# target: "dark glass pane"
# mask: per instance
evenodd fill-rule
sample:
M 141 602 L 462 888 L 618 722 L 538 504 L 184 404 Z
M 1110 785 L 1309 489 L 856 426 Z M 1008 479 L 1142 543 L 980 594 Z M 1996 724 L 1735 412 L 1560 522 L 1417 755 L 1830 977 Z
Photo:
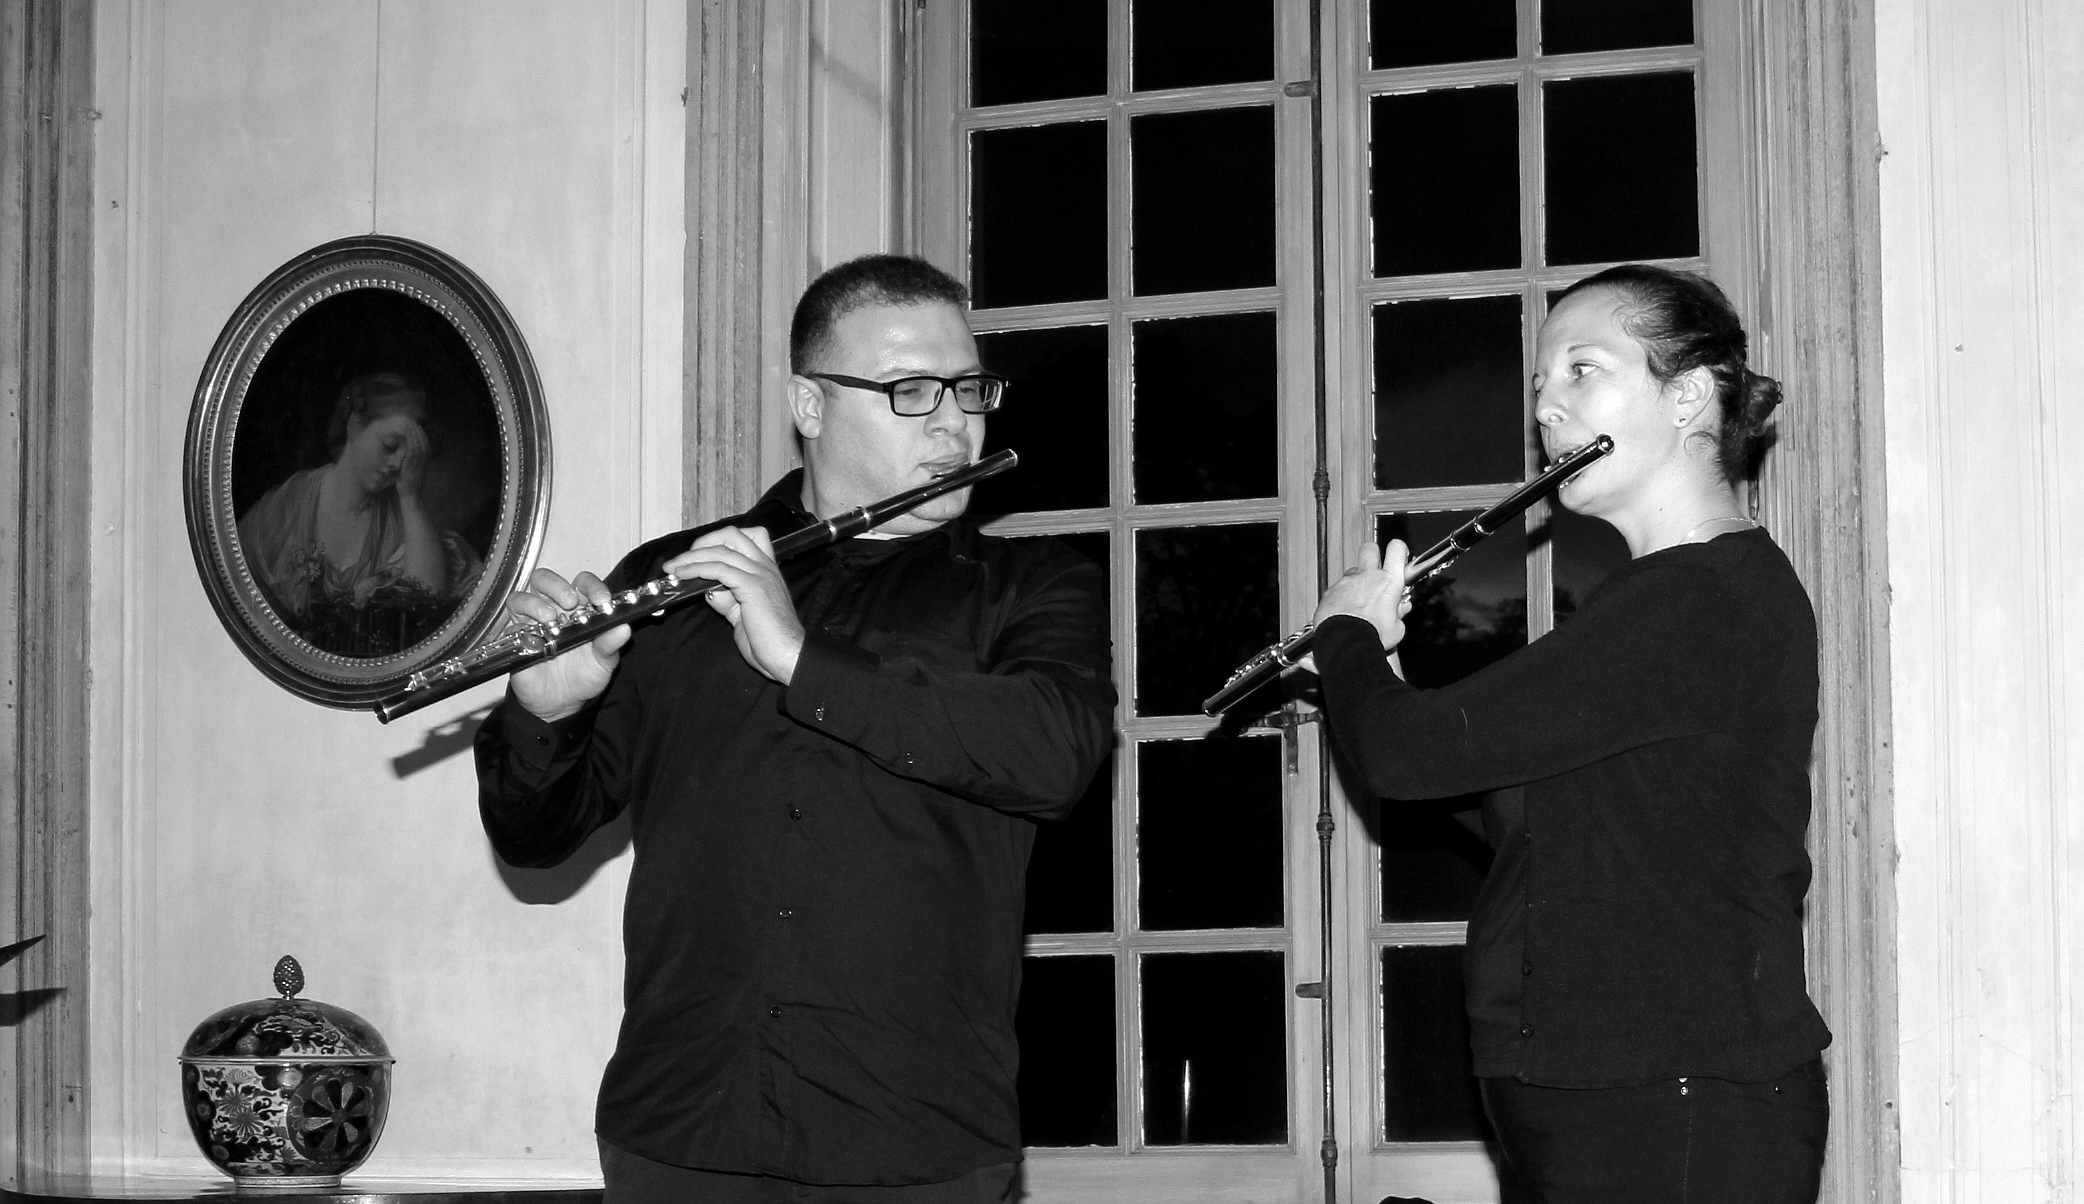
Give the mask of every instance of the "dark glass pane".
M 1140 924 L 1146 930 L 1281 926 L 1283 916 L 1282 741 L 1273 737 L 1236 737 L 1139 743 L 1137 840 Z
M 1493 856 L 1481 833 L 1478 796 L 1471 795 L 1450 803 L 1411 803 L 1386 800 L 1381 804 L 1378 838 L 1381 856 L 1381 917 L 1384 922 L 1458 921 L 1468 919 Z
M 1515 0 L 1461 0 L 1454 4 L 1442 4 L 1435 0 L 1371 0 L 1369 8 L 1370 68 L 1381 69 L 1496 59 L 1509 59 L 1517 56 L 1517 18 Z
M 1464 997 L 1461 946 L 1385 948 L 1382 953 L 1383 1005 L 1384 1140 L 1398 1141 L 1487 1140 L 1492 1136 L 1483 1114 L 1473 1070 Z
M 1050 125 L 976 131 L 972 136 L 971 291 L 976 308 L 1100 299 L 1107 294 L 1107 237 L 1105 131 L 1101 122 L 1073 122 Z
M 1140 116 L 1131 119 L 1133 189 L 1132 254 L 1134 293 L 1148 295 L 1272 285 L 1275 281 L 1275 230 L 1274 121 L 1271 107 L 1246 108 Z
M 1552 549 L 1554 588 L 1554 613 L 1558 623 L 1565 621 L 1606 576 L 1631 558 L 1625 541 L 1614 528 L 1602 520 L 1579 515 L 1552 504 L 1549 511 L 1548 530 Z
M 983 482 L 973 494 L 972 511 L 985 516 L 1031 511 L 1103 506 L 1108 503 L 1109 409 L 1108 333 L 1105 325 L 988 333 L 976 337 L 983 365 L 1012 379 L 1000 409 L 987 417 L 987 452 L 1009 447 L 1020 453 L 1020 466 Z
M 1280 953 L 1252 951 L 1198 954 L 1154 954 L 1142 958 L 1144 1139 L 1150 1145 L 1213 1144 L 1275 1144 L 1287 1141 L 1286 1018 L 1288 991 Z
M 1699 253 L 1694 77 L 1688 72 L 1553 81 L 1544 85 L 1547 263 L 1561 264 L 1685 257 Z
M 1016 1029 L 1021 1052 L 1018 1090 L 1024 1146 L 1112 1146 L 1120 1144 L 1116 1100 L 1116 1048 L 1113 958 L 1102 956 L 1025 957 Z
M 1133 88 L 1142 91 L 1269 80 L 1274 77 L 1274 0 L 1134 0 L 1131 7 Z
M 1145 321 L 1133 325 L 1135 500 L 1144 504 L 1275 496 L 1278 490 L 1276 315 L 1266 312 Z
M 1542 53 L 1551 55 L 1616 49 L 1690 44 L 1693 40 L 1693 0 L 1541 0 Z
M 1375 276 L 1386 276 L 1518 267 L 1521 261 L 1519 205 L 1518 126 L 1514 85 L 1502 85 L 1373 97 L 1371 101 L 1370 184 Z
M 1107 87 L 1107 0 L 1052 0 L 1044 5 L 1029 0 L 971 0 L 971 102 L 975 107 L 1105 94 Z
M 1112 819 L 1114 787 L 1114 763 L 1111 755 L 1096 775 L 1084 796 L 1067 819 L 1037 822 L 1036 838 L 1028 869 L 1024 933 L 1076 933 L 1113 931 Z
M 1525 474 L 1521 301 L 1511 296 L 1412 300 L 1380 304 L 1373 311 L 1375 382 L 1375 474 L 1377 487 L 1385 489 L 1517 481 Z
M 1279 614 L 1277 576 L 1278 534 L 1272 523 L 1235 526 L 1148 530 L 1136 532 L 1137 654 L 1135 713 L 1142 715 L 1198 714 L 1201 701 L 1217 690 L 1236 667 L 1278 637 Z
M 1413 587 L 1413 608 L 1405 619 L 1406 635 L 1398 650 L 1406 681 L 1423 689 L 1451 684 L 1527 643 L 1525 516 L 1511 521 L 1456 560 L 1450 567 Z M 1416 555 L 1446 536 L 1475 511 L 1396 514 L 1384 515 L 1378 525 L 1378 540 L 1403 539 Z

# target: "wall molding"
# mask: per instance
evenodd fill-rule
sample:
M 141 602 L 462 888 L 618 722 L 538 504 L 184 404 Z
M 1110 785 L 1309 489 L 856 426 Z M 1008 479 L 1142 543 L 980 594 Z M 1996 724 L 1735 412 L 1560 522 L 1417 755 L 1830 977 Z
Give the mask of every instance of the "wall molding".
M 0 944 L 40 934 L 47 938 L 10 967 L 5 981 L 10 1018 L 0 1029 L 0 1061 L 12 1067 L 12 1086 L 0 1103 L 0 1182 L 34 1191 L 53 1175 L 87 1169 L 89 1060 L 88 671 L 89 422 L 91 369 L 93 6 L 61 0 L 21 0 L 0 10 L 0 134 L 8 143 L 0 171 L 0 387 L 7 403 L 0 419 L 0 486 L 13 513 L 0 526 L 0 562 L 8 587 L 0 592 L 9 637 L 0 648 L 9 722 L 0 725 L 0 763 L 8 776 L 0 807 L 0 857 L 13 883 L 0 897 Z
M 1895 843 L 1892 783 L 1883 425 L 1876 53 L 1872 0 L 1767 0 L 1759 8 L 1760 210 L 1765 217 L 1760 360 L 1785 386 L 1781 441 L 1763 481 L 1765 508 L 1812 595 L 1819 619 L 1822 690 L 1810 839 L 1815 867 L 1807 923 L 1811 990 L 1835 1037 L 1827 1053 L 1833 1112 L 1822 1200 L 1843 1203 L 1900 1199 L 1900 1129 L 1897 1106 Z
M 762 6 L 752 0 L 698 0 L 688 19 L 687 217 L 684 387 L 689 420 L 682 485 L 684 521 L 698 522 L 734 513 L 749 489 L 758 489 L 758 415 L 737 402 L 760 393 L 761 173 Z

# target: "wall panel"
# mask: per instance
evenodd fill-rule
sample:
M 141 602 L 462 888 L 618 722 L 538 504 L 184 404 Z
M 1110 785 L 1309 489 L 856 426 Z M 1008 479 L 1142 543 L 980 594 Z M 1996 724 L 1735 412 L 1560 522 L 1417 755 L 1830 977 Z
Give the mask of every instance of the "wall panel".
M 96 849 L 96 957 L 104 992 L 95 1075 L 122 1099 L 95 1118 L 100 1162 L 137 1169 L 204 1171 L 180 1114 L 174 1058 L 190 1027 L 219 1006 L 263 995 L 276 956 L 299 956 L 313 996 L 359 1011 L 385 1032 L 399 1060 L 391 1124 L 367 1173 L 558 1177 L 593 1174 L 592 1097 L 619 1016 L 619 914 L 627 843 L 611 830 L 558 871 L 510 871 L 495 863 L 480 829 L 459 724 L 499 695 L 487 686 L 392 725 L 302 702 L 266 682 L 218 627 L 192 566 L 181 516 L 181 445 L 195 381 L 218 330 L 245 293 L 275 266 L 318 242 L 370 231 L 421 239 L 459 257 L 499 293 L 528 340 L 548 397 L 555 464 L 544 563 L 601 569 L 642 536 L 679 525 L 679 198 L 685 8 L 681 3 L 275 3 L 211 0 L 174 6 L 105 3 L 101 215 L 109 237 L 99 272 L 96 409 L 95 795 L 112 839 Z
M 2084 862 L 2074 804 L 2083 783 L 2070 700 L 2084 698 L 2084 650 L 2077 645 L 2084 587 L 2084 472 L 2074 466 L 2084 349 L 2073 334 L 2084 313 L 2084 223 L 2076 197 L 2084 187 L 2076 124 L 2084 97 L 2084 13 L 2063 0 L 1884 0 L 1876 5 L 1882 138 L 1882 227 L 1897 802 L 1899 842 L 1901 1096 L 1905 1200 L 2073 1200 L 2077 1187 L 2075 987 L 2080 923 L 2074 879 Z

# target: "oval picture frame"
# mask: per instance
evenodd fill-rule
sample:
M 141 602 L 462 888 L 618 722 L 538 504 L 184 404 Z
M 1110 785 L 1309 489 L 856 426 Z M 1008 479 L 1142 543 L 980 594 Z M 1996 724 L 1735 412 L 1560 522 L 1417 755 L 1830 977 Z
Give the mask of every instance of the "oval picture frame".
M 218 618 L 252 663 L 286 690 L 326 706 L 358 709 L 400 689 L 415 671 L 474 646 L 502 623 L 502 603 L 537 557 L 550 488 L 550 439 L 541 385 L 520 330 L 488 286 L 460 262 L 425 243 L 370 234 L 325 243 L 282 265 L 248 295 L 223 329 L 205 364 L 194 398 L 185 449 L 184 502 L 195 563 Z

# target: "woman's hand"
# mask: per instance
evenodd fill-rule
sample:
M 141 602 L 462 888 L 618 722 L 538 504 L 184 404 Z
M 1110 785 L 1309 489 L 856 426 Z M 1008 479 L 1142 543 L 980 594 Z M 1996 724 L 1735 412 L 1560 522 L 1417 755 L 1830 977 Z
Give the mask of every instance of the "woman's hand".
M 1353 615 L 1367 620 L 1375 627 L 1385 650 L 1394 650 L 1404 637 L 1403 618 L 1412 607 L 1404 582 L 1409 550 L 1401 540 L 1392 540 L 1380 551 L 1372 543 L 1362 548 L 1360 565 L 1349 568 L 1323 595 L 1312 619 L 1319 624 L 1334 615 Z
M 549 723 L 575 714 L 605 690 L 631 633 L 627 623 L 612 628 L 584 644 L 549 659 L 536 662 L 511 675 L 510 694 L 526 710 Z M 612 594 L 597 576 L 583 572 L 571 583 L 549 569 L 537 568 L 529 579 L 528 589 L 511 594 L 505 607 L 512 614 L 544 625 L 580 609 L 605 607 Z
M 408 418 L 401 418 L 399 433 L 403 441 L 396 486 L 402 502 L 411 503 L 418 501 L 428 457 L 428 440 L 422 427 Z

